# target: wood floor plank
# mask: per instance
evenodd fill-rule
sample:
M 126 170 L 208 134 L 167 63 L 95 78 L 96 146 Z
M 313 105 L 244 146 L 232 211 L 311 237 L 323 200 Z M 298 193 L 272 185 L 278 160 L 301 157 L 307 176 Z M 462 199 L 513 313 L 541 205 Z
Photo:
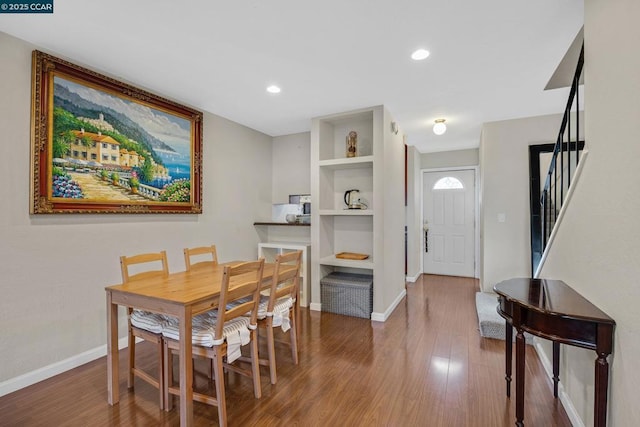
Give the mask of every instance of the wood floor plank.
M 506 397 L 504 375 L 504 341 L 480 338 L 475 305 L 477 281 L 473 279 L 424 275 L 415 283 L 407 284 L 407 296 L 385 323 L 340 315 L 303 310 L 299 365 L 293 365 L 288 347 L 276 344 L 278 383 L 271 386 L 267 368 L 262 371 L 263 398 L 254 400 L 251 380 L 233 373 L 226 375 L 228 420 L 230 426 L 511 426 L 515 423 L 515 402 Z M 106 358 L 102 358 L 32 386 L 0 398 L 1 426 L 179 426 L 178 403 L 171 412 L 160 411 L 157 404 L 157 390 L 143 382 L 136 381 L 134 391 L 126 390 L 125 353 L 121 351 L 119 384 L 121 396 L 119 405 L 108 406 L 106 383 Z M 525 424 L 564 427 L 571 424 L 560 402 L 553 398 L 552 387 L 532 347 L 527 345 Z M 193 419 L 198 426 L 218 425 L 217 408 L 195 402 Z M 153 346 L 140 343 L 137 351 L 138 365 L 151 370 L 155 364 Z M 197 375 L 195 381 L 197 388 L 213 389 L 212 383 L 203 375 Z M 206 373 L 206 362 L 195 360 L 197 372 Z M 261 340 L 261 351 L 265 350 L 265 340 Z

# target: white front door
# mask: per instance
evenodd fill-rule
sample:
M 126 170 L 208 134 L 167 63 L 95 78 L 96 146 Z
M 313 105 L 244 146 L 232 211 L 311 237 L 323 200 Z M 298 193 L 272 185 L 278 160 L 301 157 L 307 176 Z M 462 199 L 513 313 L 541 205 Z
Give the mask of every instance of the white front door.
M 454 170 L 450 171 L 423 172 L 423 218 L 425 229 L 423 233 L 423 273 L 433 274 L 470 277 L 475 276 L 475 170 Z

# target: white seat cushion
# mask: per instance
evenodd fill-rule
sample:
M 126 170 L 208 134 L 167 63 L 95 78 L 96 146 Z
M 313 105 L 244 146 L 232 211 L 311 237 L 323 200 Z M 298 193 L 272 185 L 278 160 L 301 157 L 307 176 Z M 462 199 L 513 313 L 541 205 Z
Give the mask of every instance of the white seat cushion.
M 159 334 L 162 332 L 164 325 L 167 321 L 168 317 L 160 314 L 134 309 L 130 317 L 131 324 L 136 327 L 150 332 Z
M 275 302 L 273 310 L 273 314 L 282 314 L 287 313 L 293 304 L 293 299 L 289 297 L 284 297 L 279 299 Z M 267 311 L 269 301 L 269 297 L 262 296 L 259 304 L 257 317 L 260 319 L 266 318 L 269 314 Z
M 218 341 L 214 339 L 217 319 L 212 315 L 208 313 L 196 316 L 192 320 L 192 344 L 207 347 L 212 347 L 215 345 L 220 345 L 226 341 L 228 346 L 227 355 L 227 360 L 230 364 L 240 356 L 240 346 L 248 344 L 250 340 L 249 319 L 245 317 L 239 317 L 226 322 L 223 329 L 223 338 Z M 161 334 L 169 339 L 179 340 L 179 324 L 177 319 L 172 319 L 166 322 Z
M 290 328 L 289 309 L 293 306 L 294 300 L 290 297 L 284 297 L 277 300 L 274 305 L 273 312 L 269 314 L 268 310 L 269 297 L 262 294 L 258 309 L 257 318 L 261 320 L 269 316 L 273 317 L 272 327 L 276 327 L 280 326 L 284 332 L 288 331 Z

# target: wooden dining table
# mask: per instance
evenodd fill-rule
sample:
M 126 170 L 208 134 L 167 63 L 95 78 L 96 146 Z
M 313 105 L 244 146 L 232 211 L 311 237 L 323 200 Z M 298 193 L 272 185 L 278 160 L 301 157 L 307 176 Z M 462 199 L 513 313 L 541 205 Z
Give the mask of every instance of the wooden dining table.
M 113 406 L 119 402 L 118 316 L 118 305 L 174 316 L 179 320 L 180 343 L 179 358 L 180 382 L 180 426 L 193 426 L 193 392 L 192 327 L 192 316 L 217 308 L 220 294 L 224 265 L 238 265 L 244 261 L 233 261 L 228 263 L 198 268 L 192 270 L 172 273 L 165 277 L 143 278 L 126 283 L 106 287 L 107 317 L 107 365 L 108 403 Z M 275 263 L 265 263 L 263 274 L 262 287 L 266 289 L 270 284 L 274 271 Z M 243 276 L 238 276 L 229 284 L 232 288 L 235 280 L 241 281 Z

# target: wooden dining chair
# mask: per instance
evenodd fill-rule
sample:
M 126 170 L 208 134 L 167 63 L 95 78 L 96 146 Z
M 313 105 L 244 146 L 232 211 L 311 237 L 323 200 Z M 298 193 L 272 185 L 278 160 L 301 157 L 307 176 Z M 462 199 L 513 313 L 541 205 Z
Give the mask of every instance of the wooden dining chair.
M 260 293 L 264 264 L 264 258 L 260 260 L 224 267 L 218 309 L 213 311 L 195 316 L 192 323 L 192 352 L 194 356 L 206 357 L 214 361 L 213 379 L 215 383 L 215 396 L 194 391 L 193 400 L 218 407 L 219 426 L 227 426 L 224 370 L 230 370 L 252 378 L 255 398 L 261 398 L 261 390 L 257 340 L 257 310 L 260 300 Z M 173 371 L 173 352 L 179 352 L 179 325 L 177 321 L 172 321 L 163 329 L 165 393 L 166 409 L 169 410 L 173 406 L 172 395 L 180 395 L 179 386 L 174 386 Z M 250 344 L 250 368 L 233 363 L 241 356 L 240 346 Z M 228 303 L 241 301 L 232 305 Z M 244 315 L 252 313 L 250 317 Z
M 214 266 L 218 265 L 217 250 L 215 245 L 209 245 L 211 246 L 206 246 L 190 248 L 183 248 L 185 263 L 185 267 L 187 271 L 191 271 L 197 268 L 206 268 L 209 266 Z M 213 377 L 213 360 L 210 360 L 209 371 L 208 373 L 209 377 Z M 196 374 L 195 364 L 193 370 Z
M 289 342 L 282 341 L 290 346 L 293 362 L 297 365 L 299 361 L 298 349 L 299 327 L 299 281 L 302 250 L 285 253 L 277 256 L 272 280 L 268 296 L 262 295 L 258 311 L 258 327 L 266 331 L 268 355 L 268 359 L 259 359 L 259 363 L 269 367 L 271 384 L 276 384 L 277 380 L 276 368 L 275 339 L 274 328 L 281 327 L 284 333 L 289 331 Z M 282 268 L 286 266 L 293 266 L 293 268 Z
M 164 409 L 164 392 L 163 360 L 162 330 L 166 317 L 162 315 L 128 307 L 128 386 L 131 390 L 134 386 L 134 377 L 136 376 L 159 389 L 159 408 Z M 158 253 L 148 253 L 131 256 L 121 256 L 120 260 L 123 284 L 139 279 L 155 277 L 165 277 L 169 274 L 166 252 L 162 251 Z M 157 346 L 158 365 L 157 378 L 135 366 L 135 353 L 136 337 L 153 343 Z
M 191 248 L 185 248 L 184 250 L 185 266 L 187 271 L 193 270 L 192 268 L 210 265 L 214 266 L 218 264 L 217 252 L 215 244 L 210 246 L 207 246 Z

